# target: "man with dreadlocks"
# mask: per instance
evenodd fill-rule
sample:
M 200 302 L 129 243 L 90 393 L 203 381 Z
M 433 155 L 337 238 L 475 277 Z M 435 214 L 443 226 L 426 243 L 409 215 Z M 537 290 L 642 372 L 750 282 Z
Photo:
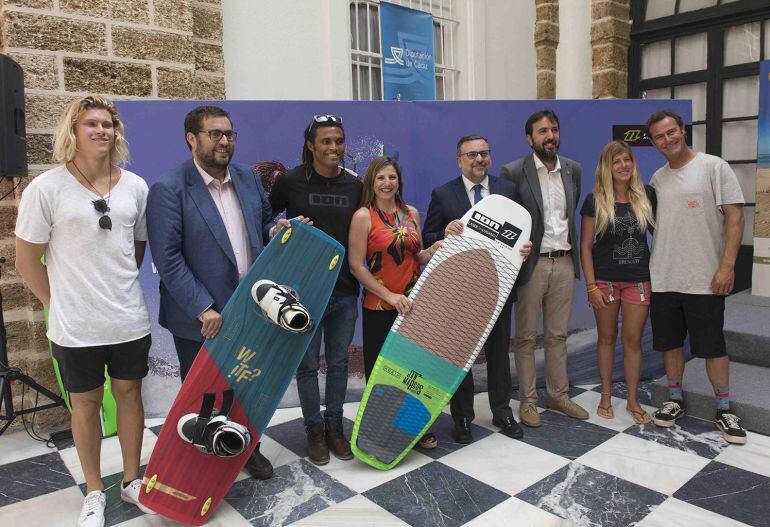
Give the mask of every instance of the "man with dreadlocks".
M 342 406 L 346 396 L 348 368 L 348 349 L 353 337 L 358 310 L 357 303 L 359 284 L 352 274 L 345 258 L 335 287 L 319 327 L 297 371 L 297 387 L 307 433 L 309 458 L 314 464 L 322 465 L 329 462 L 329 449 L 340 459 L 348 460 L 354 457 L 342 428 Z M 277 214 L 285 211 L 288 217 L 301 215 L 312 220 L 313 224 L 347 248 L 349 227 L 354 213 L 358 208 L 362 190 L 362 182 L 340 166 L 344 159 L 345 137 L 340 116 L 321 114 L 314 117 L 303 133 L 302 164 L 277 177 L 269 197 L 273 212 Z M 323 417 L 320 411 L 320 395 L 318 383 L 319 357 L 322 337 L 324 341 L 327 370 L 325 394 L 325 411 Z

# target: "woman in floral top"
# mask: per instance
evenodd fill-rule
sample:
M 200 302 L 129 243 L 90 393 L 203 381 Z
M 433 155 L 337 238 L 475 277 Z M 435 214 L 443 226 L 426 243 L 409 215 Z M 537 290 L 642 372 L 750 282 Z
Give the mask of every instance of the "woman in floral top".
M 427 249 L 423 249 L 418 210 L 404 202 L 401 170 L 395 158 L 382 156 L 374 159 L 366 171 L 361 206 L 354 214 L 350 228 L 348 257 L 351 271 L 364 288 L 362 309 L 363 348 L 365 377 L 370 377 L 381 348 L 392 325 L 398 315 L 407 313 L 412 308 L 408 296 L 420 273 L 420 265 L 426 264 L 440 245 L 441 241 Z M 435 435 L 428 433 L 419 441 L 422 448 L 433 448 L 437 445 Z

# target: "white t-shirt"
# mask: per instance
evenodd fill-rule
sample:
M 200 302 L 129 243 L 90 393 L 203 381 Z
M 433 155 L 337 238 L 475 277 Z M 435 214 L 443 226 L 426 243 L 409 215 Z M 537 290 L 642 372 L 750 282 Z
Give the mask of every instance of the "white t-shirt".
M 51 295 L 48 338 L 62 347 L 83 347 L 123 343 L 141 338 L 150 333 L 149 317 L 138 279 L 134 241 L 147 241 L 146 210 L 148 187 L 145 181 L 132 172 L 121 170 L 121 177 L 109 195 L 109 215 L 112 221 L 112 230 L 101 229 L 98 224 L 101 215 L 91 203 L 100 197 L 86 188 L 62 165 L 37 176 L 23 192 L 19 207 L 15 235 L 29 243 L 48 244 L 45 255 Z
M 651 285 L 654 292 L 678 292 L 692 294 L 713 294 L 710 283 L 721 261 L 724 249 L 724 218 L 719 207 L 724 204 L 743 204 L 744 198 L 737 178 L 726 161 L 713 155 L 697 153 L 695 157 L 682 168 L 673 169 L 667 164 L 656 171 L 651 180 L 651 185 L 656 189 L 657 203 L 656 220 L 650 264 Z

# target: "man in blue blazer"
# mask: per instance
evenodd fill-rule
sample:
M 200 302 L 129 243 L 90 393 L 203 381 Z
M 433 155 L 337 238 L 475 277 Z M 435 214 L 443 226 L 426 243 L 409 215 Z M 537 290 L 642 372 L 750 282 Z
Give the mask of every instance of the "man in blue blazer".
M 154 263 L 160 277 L 160 302 L 159 323 L 172 333 L 180 365 L 180 374 L 183 381 L 205 339 L 216 335 L 222 322 L 220 313 L 252 263 L 268 242 L 274 226 L 272 211 L 263 189 L 250 169 L 230 164 L 237 134 L 233 129 L 229 114 L 222 108 L 202 105 L 187 114 L 184 125 L 186 142 L 192 153 L 192 157 L 159 179 L 149 190 L 147 212 L 148 236 Z M 253 477 L 268 479 L 273 471 L 270 462 L 259 453 L 259 445 L 245 466 Z
M 423 230 L 423 242 L 426 247 L 450 234 L 460 234 L 463 225 L 458 221 L 476 202 L 490 194 L 499 194 L 519 202 L 519 195 L 515 184 L 488 174 L 491 165 L 490 148 L 487 140 L 479 135 L 469 135 L 459 139 L 456 152 L 460 176 L 433 190 Z M 489 336 L 485 346 L 487 365 L 489 404 L 493 415 L 493 424 L 501 428 L 501 432 L 513 438 L 521 438 L 523 433 L 513 416 L 510 404 L 512 389 L 509 356 L 512 305 L 515 300 L 515 290 L 511 294 Z M 475 416 L 473 406 L 474 390 L 473 375 L 469 371 L 450 401 L 450 409 L 455 425 L 453 435 L 456 442 L 464 444 L 472 441 L 471 423 Z M 471 271 L 467 279 L 473 280 Z M 529 246 L 524 252 L 528 254 Z

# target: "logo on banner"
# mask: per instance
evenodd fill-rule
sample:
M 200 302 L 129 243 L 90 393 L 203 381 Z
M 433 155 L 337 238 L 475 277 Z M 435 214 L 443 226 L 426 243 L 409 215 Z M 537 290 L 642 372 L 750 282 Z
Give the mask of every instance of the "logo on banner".
M 390 48 L 392 57 L 384 59 L 386 64 L 397 64 L 401 66 L 405 66 L 403 58 L 404 49 L 400 47 L 392 46 Z
M 627 142 L 631 147 L 654 146 L 650 138 L 647 134 L 644 125 L 612 125 L 612 139 Z M 692 146 L 692 125 L 685 125 L 686 143 L 688 146 Z

